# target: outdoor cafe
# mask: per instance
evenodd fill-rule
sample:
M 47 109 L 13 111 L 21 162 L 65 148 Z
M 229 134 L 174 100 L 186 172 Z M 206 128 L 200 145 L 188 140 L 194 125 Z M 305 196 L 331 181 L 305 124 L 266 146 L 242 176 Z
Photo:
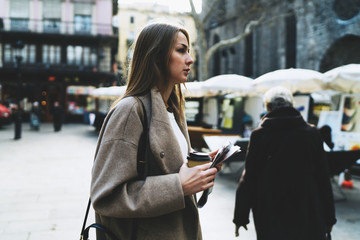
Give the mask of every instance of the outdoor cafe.
M 272 87 L 281 85 L 291 90 L 294 94 L 295 106 L 301 113 L 304 119 L 319 128 L 325 125 L 330 126 L 332 131 L 333 149 L 324 146 L 330 160 L 330 165 L 333 174 L 337 174 L 355 165 L 360 156 L 360 64 L 350 64 L 322 73 L 313 70 L 296 68 L 282 69 L 267 73 L 254 79 L 234 74 L 225 74 L 216 76 L 202 82 L 189 82 L 182 86 L 186 99 L 185 110 L 192 147 L 199 151 L 212 151 L 218 146 L 229 141 L 241 146 L 242 152 L 232 160 L 238 162 L 244 162 L 250 132 L 259 125 L 261 118 L 265 111 L 262 101 L 263 94 Z M 91 96 L 95 99 L 96 105 L 95 113 L 98 119 L 103 119 L 113 101 L 125 92 L 126 86 L 117 87 L 99 88 L 92 91 Z M 103 121 L 97 121 L 97 125 L 101 125 Z M 239 168 L 233 171 L 240 172 Z

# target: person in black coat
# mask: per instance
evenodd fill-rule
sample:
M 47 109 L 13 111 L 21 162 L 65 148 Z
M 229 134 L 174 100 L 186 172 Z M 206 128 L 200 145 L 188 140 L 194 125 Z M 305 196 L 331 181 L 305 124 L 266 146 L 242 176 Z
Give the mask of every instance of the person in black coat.
M 55 100 L 54 105 L 52 110 L 53 120 L 54 131 L 57 132 L 61 130 L 64 115 L 64 111 L 62 107 L 57 100 L 56 102 Z
M 327 162 L 323 148 L 323 142 L 319 132 L 315 127 L 306 123 L 299 112 L 293 106 L 293 98 L 291 93 L 288 89 L 281 87 L 276 87 L 269 90 L 264 96 L 264 103 L 268 112 L 263 118 L 260 126 L 251 133 L 250 140 L 246 156 L 245 169 L 240 180 L 236 193 L 235 209 L 233 222 L 236 224 L 236 236 L 241 226 L 247 229 L 250 210 L 252 210 L 254 222 L 258 240 L 321 240 L 326 239 L 326 234 L 330 234 L 332 227 L 336 222 L 333 196 Z

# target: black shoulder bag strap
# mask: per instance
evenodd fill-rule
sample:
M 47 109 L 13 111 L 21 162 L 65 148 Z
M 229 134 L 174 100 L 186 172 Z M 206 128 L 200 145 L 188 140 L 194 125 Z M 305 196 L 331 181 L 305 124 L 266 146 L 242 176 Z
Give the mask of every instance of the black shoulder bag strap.
M 146 109 L 142 100 L 138 97 L 134 96 L 134 97 L 138 102 L 140 101 L 142 106 L 143 120 L 142 119 L 143 131 L 139 141 L 138 153 L 137 160 L 137 170 L 139 179 L 143 180 L 147 177 L 149 156 L 151 156 L 149 141 L 149 128 L 152 114 L 151 109 L 151 94 L 150 97 L 150 106 L 148 116 Z M 103 225 L 94 223 L 86 227 L 86 223 L 88 216 L 91 204 L 91 200 L 89 196 L 88 203 L 83 223 L 80 236 L 80 240 L 88 240 L 89 232 L 91 228 L 94 228 L 101 231 L 112 240 L 118 240 L 113 232 Z M 145 151 L 141 151 L 144 147 L 145 145 Z
M 152 113 L 152 105 L 151 94 L 150 92 L 149 100 L 149 104 L 150 106 L 147 112 L 143 102 L 140 98 L 136 97 L 135 98 L 139 101 L 140 101 L 142 106 L 143 112 L 143 120 L 142 122 L 143 126 L 143 130 L 139 143 L 138 147 L 137 168 L 139 179 L 143 180 L 147 177 L 148 173 L 149 160 L 151 155 L 149 136 L 149 132 L 150 124 Z M 145 151 L 142 150 L 145 148 Z

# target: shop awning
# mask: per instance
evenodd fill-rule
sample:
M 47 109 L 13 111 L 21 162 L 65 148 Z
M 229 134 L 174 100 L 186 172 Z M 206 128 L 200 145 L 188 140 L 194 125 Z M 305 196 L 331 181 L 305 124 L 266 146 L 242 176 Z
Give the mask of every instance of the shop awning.
M 95 88 L 94 86 L 78 86 L 74 85 L 72 86 L 68 86 L 67 89 L 67 94 L 76 95 L 90 95 L 91 93 Z

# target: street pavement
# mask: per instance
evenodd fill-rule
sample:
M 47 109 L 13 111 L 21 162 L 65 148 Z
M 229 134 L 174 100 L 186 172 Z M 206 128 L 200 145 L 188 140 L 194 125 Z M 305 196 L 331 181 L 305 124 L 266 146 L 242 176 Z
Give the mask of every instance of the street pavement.
M 43 123 L 39 131 L 30 130 L 29 123 L 22 123 L 22 138 L 14 141 L 14 125 L 8 125 L 0 128 L 0 240 L 56 240 L 79 239 L 80 231 L 89 195 L 90 178 L 97 137 L 93 127 L 83 124 L 65 124 L 60 132 L 54 132 L 51 123 Z M 241 229 L 239 238 L 234 238 L 234 225 L 232 221 L 236 186 L 238 182 L 231 175 L 221 174 L 217 178 L 212 192 L 209 196 L 208 203 L 199 210 L 200 214 L 204 240 L 226 240 L 239 239 L 256 240 L 256 235 L 252 221 L 248 226 L 248 231 Z M 334 227 L 332 235 L 334 240 L 360 240 L 360 178 L 354 178 L 355 189 L 342 189 L 347 200 L 336 201 L 336 210 L 338 222 Z M 335 198 L 340 199 L 340 191 L 334 186 Z M 92 223 L 94 219 L 92 210 L 89 215 L 88 223 Z M 230 166 L 234 169 L 238 166 Z

